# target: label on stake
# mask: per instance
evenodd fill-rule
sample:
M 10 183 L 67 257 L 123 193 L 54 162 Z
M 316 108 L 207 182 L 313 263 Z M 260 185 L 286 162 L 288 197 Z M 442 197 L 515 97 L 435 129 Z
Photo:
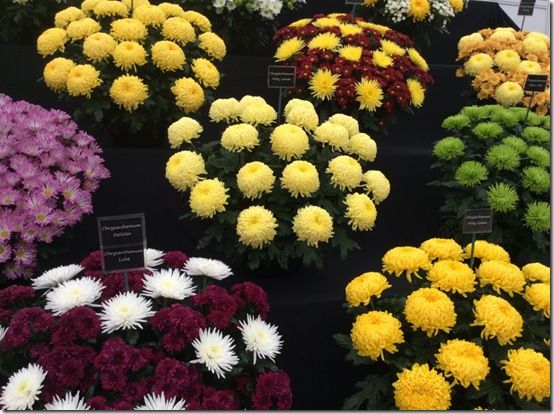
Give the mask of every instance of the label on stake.
M 534 92 L 544 92 L 546 88 L 548 77 L 547 75 L 535 75 L 529 74 L 527 76 L 524 88 L 525 91 Z
M 296 67 L 292 66 L 279 65 L 270 65 L 268 67 L 267 84 L 268 88 L 294 88 L 296 85 Z
M 534 12 L 535 4 L 535 0 L 521 0 L 518 10 L 518 15 L 523 16 L 532 16 Z
M 465 234 L 472 233 L 476 234 L 481 233 L 492 233 L 492 208 L 484 208 L 482 209 L 469 209 L 465 211 L 463 223 L 463 233 Z

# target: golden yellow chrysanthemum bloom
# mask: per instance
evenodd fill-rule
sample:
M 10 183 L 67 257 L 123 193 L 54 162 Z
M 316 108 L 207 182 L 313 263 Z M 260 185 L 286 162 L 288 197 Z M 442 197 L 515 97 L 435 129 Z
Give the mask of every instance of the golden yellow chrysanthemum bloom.
M 319 189 L 320 184 L 318 172 L 314 165 L 306 161 L 294 161 L 286 166 L 283 170 L 281 180 L 281 186 L 287 190 L 293 198 L 302 197 L 308 197 Z
M 342 37 L 343 36 L 355 35 L 363 33 L 363 29 L 357 25 L 353 24 L 340 24 L 339 26 L 341 33 Z
M 299 38 L 293 37 L 282 42 L 277 49 L 274 55 L 276 61 L 284 61 L 290 58 L 302 50 L 305 46 L 305 42 Z
M 483 261 L 498 260 L 510 263 L 510 258 L 508 253 L 501 246 L 488 242 L 484 240 L 477 240 L 475 243 L 474 257 L 481 259 Z M 471 242 L 465 246 L 464 252 L 465 250 L 464 257 L 465 259 L 469 259 L 471 252 Z
M 117 43 L 110 34 L 102 33 L 96 33 L 87 37 L 83 43 L 83 54 L 89 59 L 94 62 L 101 61 L 111 56 L 117 45 Z
M 241 103 L 242 111 L 240 117 L 242 121 L 254 125 L 271 125 L 277 118 L 277 113 L 274 108 L 266 103 L 258 103 L 254 102 L 245 106 Z
M 318 247 L 318 243 L 327 243 L 333 236 L 333 221 L 331 215 L 323 208 L 316 206 L 309 205 L 298 210 L 293 220 L 293 230 L 299 241 L 303 241 L 309 246 Z
M 54 19 L 55 27 L 65 29 L 71 22 L 86 18 L 84 11 L 76 7 L 71 6 L 56 13 Z
M 187 117 L 183 117 L 178 120 L 172 123 L 168 128 L 168 140 L 170 144 L 171 148 L 177 148 L 184 143 L 189 143 L 200 136 L 203 131 L 203 127 L 199 122 L 194 119 Z
M 538 281 L 546 283 L 549 283 L 551 278 L 550 272 L 550 268 L 540 263 L 536 262 L 537 263 L 530 263 L 524 266 L 523 266 L 522 270 L 526 279 L 532 281 Z
M 358 121 L 354 118 L 350 116 L 344 114 L 335 114 L 331 116 L 328 120 L 328 122 L 345 127 L 348 131 L 350 137 L 359 133 L 359 125 Z
M 455 13 L 457 13 L 461 12 L 464 6 L 464 4 L 463 0 L 450 0 L 450 4 L 453 9 Z
M 337 187 L 344 191 L 346 189 L 351 190 L 359 186 L 363 176 L 361 165 L 352 157 L 346 155 L 342 155 L 336 157 L 329 161 L 326 171 L 331 175 L 331 183 L 333 187 Z
M 362 55 L 363 48 L 358 46 L 354 46 L 348 45 L 347 46 L 343 46 L 339 51 L 339 55 L 349 61 L 353 61 L 356 62 L 360 60 Z
M 71 68 L 68 73 L 66 87 L 69 95 L 74 96 L 83 96 L 90 97 L 93 90 L 102 83 L 100 76 L 100 72 L 92 65 L 85 64 L 83 65 L 76 65 Z
M 495 291 L 500 294 L 500 290 L 506 291 L 512 298 L 514 292 L 518 293 L 522 293 L 525 283 L 525 279 L 522 271 L 515 265 L 501 261 L 494 260 L 481 263 L 476 273 L 479 279 L 481 286 L 485 286 L 490 284 Z
M 395 404 L 398 409 L 403 410 L 449 410 L 451 403 L 451 399 L 450 390 L 451 386 L 441 373 L 437 372 L 434 368 L 429 368 L 428 364 L 421 365 L 416 363 L 409 369 L 405 368 L 402 372 L 397 374 L 398 380 L 393 383 Z
M 535 54 L 540 54 L 548 52 L 549 48 L 546 42 L 539 38 L 540 37 L 531 36 L 525 38 L 522 43 L 524 52 Z
M 115 79 L 110 88 L 110 96 L 115 103 L 119 106 L 130 112 L 136 110 L 148 97 L 148 87 L 139 76 L 123 75 Z
M 370 22 L 358 21 L 357 23 L 360 27 L 372 29 L 377 31 L 381 33 L 382 34 L 386 33 L 390 28 L 386 26 L 381 25 L 372 23 Z
M 190 10 L 189 10 L 184 13 L 183 17 L 191 23 L 195 25 L 203 32 L 208 32 L 212 31 L 211 23 L 207 17 L 200 13 Z
M 301 128 L 295 125 L 289 124 L 282 124 L 274 129 L 270 136 L 271 148 L 272 152 L 280 158 L 280 159 L 289 161 L 294 158 L 301 158 L 304 153 L 309 150 L 309 139 L 305 131 Z
M 523 323 L 523 319 L 517 310 L 508 302 L 502 298 L 490 295 L 483 295 L 480 299 L 474 301 L 474 310 L 475 320 L 470 326 L 483 326 L 481 337 L 485 339 L 496 338 L 500 345 L 512 344 L 512 342 L 522 335 Z
M 512 349 L 508 351 L 508 359 L 501 361 L 504 369 L 508 378 L 506 382 L 511 383 L 510 392 L 518 394 L 519 398 L 530 400 L 533 398 L 540 402 L 544 399 L 550 397 L 550 361 L 542 354 L 532 349 L 521 348 L 517 349 Z
M 539 63 L 534 61 L 528 60 L 525 60 L 521 61 L 517 69 L 519 71 L 528 74 L 542 74 L 542 69 Z
M 79 40 L 96 33 L 101 30 L 100 24 L 94 20 L 90 18 L 86 18 L 72 22 L 66 27 L 67 34 L 72 41 Z
M 377 145 L 375 141 L 367 134 L 363 133 L 359 133 L 351 136 L 349 142 L 348 147 L 350 154 L 357 155 L 360 159 L 372 162 L 374 161 L 377 154 Z
M 275 179 L 272 169 L 264 163 L 256 161 L 250 162 L 241 167 L 236 176 L 237 186 L 244 196 L 250 199 L 255 199 L 260 197 L 265 193 L 271 192 Z
M 125 18 L 116 20 L 111 23 L 111 28 L 110 33 L 113 38 L 120 41 L 138 41 L 142 40 L 147 36 L 148 32 L 147 28 L 143 23 L 136 19 L 128 18 Z
M 458 43 L 458 50 L 462 50 L 461 49 L 466 47 L 473 46 L 482 42 L 484 42 L 484 40 L 483 36 L 479 33 L 475 33 L 461 37 Z
M 502 70 L 506 72 L 513 71 L 517 69 L 521 61 L 519 54 L 515 51 L 511 49 L 505 49 L 496 53 L 494 57 L 494 63 Z
M 452 260 L 439 260 L 433 264 L 432 268 L 428 271 L 427 279 L 431 282 L 431 286 L 446 292 L 458 293 L 465 297 L 467 293 L 472 293 L 475 289 L 476 276 L 470 267 L 464 263 Z
M 229 197 L 227 193 L 228 189 L 224 185 L 219 179 L 215 178 L 216 179 L 208 179 L 200 181 L 191 189 L 189 204 L 192 212 L 201 218 L 210 218 L 219 212 L 224 212 Z
M 379 204 L 383 201 L 389 196 L 390 192 L 390 182 L 382 172 L 377 170 L 369 170 L 364 173 L 362 178 L 363 182 L 364 188 L 368 193 L 372 195 L 375 204 Z
M 194 29 L 191 23 L 185 19 L 181 17 L 171 17 L 166 20 L 163 24 L 162 29 L 162 35 L 167 39 L 175 41 L 181 43 L 183 46 L 187 43 L 192 42 L 196 40 L 196 34 Z
M 490 40 L 494 40 L 500 42 L 512 43 L 517 41 L 516 37 L 514 35 L 511 31 L 503 30 L 496 30 L 489 38 Z
M 344 202 L 347 207 L 344 217 L 348 219 L 348 223 L 356 232 L 357 230 L 366 231 L 371 230 L 374 226 L 377 215 L 377 211 L 375 205 L 366 194 L 358 193 L 347 194 Z
M 477 53 L 473 55 L 465 62 L 464 67 L 465 73 L 471 75 L 475 75 L 482 71 L 486 69 L 490 69 L 494 65 L 494 61 L 488 54 L 484 53 Z
M 322 17 L 313 22 L 312 25 L 319 28 L 323 28 L 337 26 L 337 27 L 341 24 L 339 20 L 335 18 L 336 16 L 334 17 Z
M 421 278 L 417 273 L 421 270 L 429 270 L 431 267 L 431 263 L 425 251 L 421 249 L 409 246 L 401 246 L 388 250 L 382 258 L 383 271 L 396 276 L 406 273 L 406 277 L 410 283 L 412 275 Z
M 203 50 L 210 56 L 218 60 L 222 60 L 226 55 L 227 51 L 225 43 L 221 37 L 214 33 L 210 32 L 199 34 L 198 39 L 198 43 L 199 47 Z
M 536 283 L 526 287 L 524 297 L 527 302 L 532 305 L 533 309 L 538 312 L 542 312 L 546 317 L 550 318 L 550 285 L 546 283 Z
M 123 17 L 128 15 L 129 9 L 125 4 L 120 1 L 112 0 L 102 0 L 94 7 L 93 11 L 95 15 L 100 17 L 113 16 L 121 16 Z
M 499 85 L 496 89 L 494 95 L 495 100 L 499 103 L 504 106 L 512 106 L 518 104 L 523 99 L 524 93 L 523 88 L 516 82 L 508 81 Z
M 37 39 L 37 49 L 38 53 L 44 57 L 54 53 L 57 51 L 65 51 L 65 44 L 68 39 L 67 33 L 64 29 L 58 28 L 51 28 L 44 31 Z
M 318 115 L 314 108 L 309 108 L 302 106 L 296 106 L 288 111 L 286 115 L 286 122 L 303 128 L 308 131 L 312 131 L 316 129 L 319 124 L 319 120 Z
M 142 5 L 146 5 L 150 4 L 149 0 L 118 0 L 120 1 L 130 10 L 132 5 L 135 8 Z
M 243 150 L 247 150 L 250 151 L 259 144 L 258 133 L 257 129 L 253 125 L 243 124 L 232 125 L 226 128 L 221 137 L 221 145 L 230 152 L 239 152 Z
M 393 64 L 393 59 L 383 51 L 378 50 L 373 52 L 372 59 L 374 64 L 379 67 L 384 68 L 385 68 Z
M 132 41 L 124 41 L 117 45 L 112 54 L 115 65 L 125 71 L 136 70 L 136 66 L 141 66 L 146 64 L 147 60 L 147 53 L 143 46 L 136 42 Z
M 166 18 L 175 17 L 182 17 L 185 13 L 182 7 L 176 4 L 164 2 L 159 4 L 158 3 L 158 7 L 163 10 L 164 13 Z
M 361 304 L 368 305 L 373 297 L 380 298 L 383 291 L 391 287 L 386 277 L 379 273 L 375 272 L 366 272 L 349 282 L 345 289 L 345 296 L 350 307 L 360 306 Z
M 377 1 L 378 0 L 363 0 L 364 7 L 365 6 L 370 7 L 374 5 Z
M 430 4 L 428 0 L 410 0 L 410 4 L 408 12 L 408 16 L 411 16 L 413 20 L 417 21 L 421 21 L 425 19 L 429 15 L 430 11 Z
M 314 132 L 314 136 L 315 140 L 324 144 L 330 145 L 333 149 L 341 151 L 348 151 L 349 147 L 349 133 L 346 127 L 341 125 L 326 121 L 316 128 Z
M 405 54 L 406 50 L 393 41 L 383 39 L 380 41 L 381 47 L 381 49 L 387 54 L 391 56 L 400 56 Z
M 432 238 L 425 241 L 421 244 L 420 248 L 426 251 L 428 255 L 431 260 L 448 260 L 461 261 L 463 256 L 463 250 L 461 246 L 457 242 L 452 239 L 438 238 Z
M 216 88 L 219 86 L 220 78 L 220 74 L 218 70 L 209 60 L 202 58 L 196 58 L 198 59 L 193 59 L 191 67 L 194 74 L 201 84 L 206 87 Z
M 81 10 L 85 11 L 86 12 L 93 12 L 94 8 L 99 2 L 104 1 L 102 0 L 84 0 L 81 4 Z
M 339 37 L 332 33 L 328 32 L 324 32 L 319 34 L 312 38 L 308 44 L 308 49 L 314 49 L 316 48 L 326 50 L 336 50 L 340 46 L 341 42 Z
M 157 6 L 148 4 L 144 4 L 134 8 L 133 18 L 137 19 L 147 26 L 160 27 L 164 22 L 166 18 L 165 12 L 161 8 Z
M 56 92 L 60 92 L 66 89 L 67 78 L 70 70 L 75 66 L 75 63 L 71 60 L 64 58 L 59 57 L 54 59 L 45 65 L 43 72 L 45 82 L 49 88 Z
M 369 111 L 374 111 L 382 105 L 382 101 L 384 96 L 383 91 L 380 85 L 377 81 L 373 79 L 368 79 L 362 76 L 362 80 L 356 84 L 356 92 L 357 94 L 356 101 L 360 103 L 360 109 L 365 109 Z
M 412 105 L 417 108 L 421 107 L 425 99 L 425 90 L 419 81 L 414 79 L 409 78 L 406 82 L 410 93 L 411 106 Z
M 271 242 L 277 234 L 276 229 L 278 226 L 277 222 L 272 212 L 262 206 L 252 206 L 240 212 L 237 219 L 236 232 L 239 237 L 239 241 L 248 246 L 256 249 L 260 249 Z
M 404 339 L 400 321 L 387 311 L 373 311 L 358 316 L 352 327 L 350 335 L 353 347 L 359 356 L 366 356 L 376 361 L 379 357 L 384 360 L 384 352 L 386 351 L 393 354 L 397 352 L 397 345 L 403 343 Z
M 412 48 L 408 48 L 407 51 L 410 59 L 415 65 L 424 70 L 427 71 L 429 70 L 429 67 L 426 61 L 416 49 Z
M 310 18 L 304 18 L 294 21 L 294 22 L 289 24 L 289 26 L 294 27 L 301 27 L 305 26 L 309 23 L 310 23 L 312 19 Z
M 309 81 L 309 88 L 311 92 L 311 95 L 318 99 L 323 100 L 330 100 L 333 98 L 340 76 L 336 74 L 333 74 L 330 70 L 326 69 L 319 69 L 315 71 Z
M 485 356 L 482 347 L 472 342 L 458 339 L 453 339 L 441 344 L 439 351 L 435 356 L 437 360 L 437 368 L 443 370 L 446 378 L 452 377 L 454 380 L 454 384 L 459 384 L 466 389 L 471 385 L 479 391 L 479 383 L 486 378 L 490 370 L 488 359 Z
M 181 70 L 185 62 L 185 54 L 179 45 L 171 41 L 165 41 L 159 41 L 153 44 L 151 50 L 152 61 L 154 65 L 164 72 Z
M 209 115 L 210 119 L 215 122 L 230 122 L 238 120 L 240 118 L 241 110 L 240 104 L 236 98 L 229 98 L 227 99 L 218 99 L 213 102 L 210 108 Z
M 406 299 L 404 310 L 404 314 L 407 320 L 411 325 L 413 330 L 421 329 L 430 337 L 436 334 L 441 330 L 448 333 L 455 324 L 457 316 L 455 310 L 454 304 L 450 298 L 443 292 L 435 288 L 421 288 L 411 293 Z
M 165 176 L 173 187 L 179 191 L 185 191 L 195 185 L 199 180 L 201 175 L 206 174 L 205 165 L 203 158 L 200 154 L 190 151 L 180 151 L 171 156 L 167 162 Z
M 174 85 L 170 89 L 175 96 L 176 104 L 187 113 L 194 112 L 198 110 L 203 104 L 205 100 L 203 88 L 193 79 L 184 77 L 176 80 Z

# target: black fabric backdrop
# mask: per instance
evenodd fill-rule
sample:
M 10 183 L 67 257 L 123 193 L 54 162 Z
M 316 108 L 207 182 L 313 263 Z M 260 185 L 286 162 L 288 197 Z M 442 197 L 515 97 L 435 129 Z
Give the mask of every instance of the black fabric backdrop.
M 467 10 L 455 18 L 450 27 L 453 36 L 438 36 L 433 39 L 432 48 L 426 55 L 435 81 L 423 106 L 414 117 L 407 115 L 400 117 L 397 124 L 389 130 L 389 135 L 373 134 L 378 143 L 378 156 L 373 168 L 383 170 L 392 184 L 391 196 L 378 207 L 378 219 L 374 230 L 357 238 L 363 249 L 350 255 L 347 261 L 341 261 L 335 252 L 328 253 L 324 270 L 297 268 L 285 272 L 272 267 L 256 272 L 245 271 L 240 265 L 234 266 L 235 276 L 224 281 L 224 285 L 250 280 L 259 284 L 267 291 L 271 307 L 270 320 L 277 324 L 285 339 L 283 351 L 276 362 L 291 375 L 295 409 L 339 409 L 344 399 L 353 392 L 355 382 L 372 368 L 352 366 L 344 361 L 344 352 L 332 340 L 333 333 L 350 331 L 352 321 L 342 307 L 345 286 L 350 279 L 366 271 L 379 271 L 381 257 L 388 249 L 400 245 L 417 245 L 427 238 L 438 234 L 440 218 L 437 212 L 441 202 L 440 194 L 425 184 L 435 178 L 435 173 L 430 170 L 432 142 L 442 137 L 441 122 L 445 117 L 458 112 L 469 100 L 461 95 L 469 86 L 467 80 L 456 78 L 454 62 L 457 42 L 460 36 L 482 28 L 514 25 L 496 3 L 471 1 Z M 95 215 L 87 217 L 72 230 L 73 239 L 62 240 L 61 245 L 67 252 L 47 263 L 42 263 L 43 267 L 80 261 L 89 252 L 98 248 L 96 216 L 144 212 L 146 216 L 148 246 L 164 250 L 181 250 L 189 254 L 216 257 L 210 250 L 196 251 L 195 247 L 205 224 L 197 221 L 178 221 L 177 217 L 185 211 L 185 198 L 172 189 L 164 177 L 165 163 L 173 152 L 167 148 L 124 149 L 104 146 L 106 165 L 111 172 L 111 179 L 104 181 L 93 197 Z M 59 101 L 39 80 L 43 63 L 32 47 L 0 46 L 0 56 L 4 63 L 0 68 L 0 92 L 48 107 L 56 107 L 71 111 L 73 104 Z M 272 62 L 269 47 L 265 56 L 228 56 L 220 68 L 226 75 L 217 94 L 222 97 L 250 95 L 261 95 L 276 105 L 277 91 L 266 89 L 266 66 Z M 288 19 L 309 16 L 318 12 L 349 11 L 340 1 L 310 1 L 307 7 Z M 395 279 L 392 291 L 399 292 L 401 282 Z

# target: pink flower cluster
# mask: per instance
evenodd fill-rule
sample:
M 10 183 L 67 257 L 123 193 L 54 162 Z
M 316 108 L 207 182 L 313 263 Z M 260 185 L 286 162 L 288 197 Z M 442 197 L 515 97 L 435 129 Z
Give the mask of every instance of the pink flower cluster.
M 67 113 L 57 110 L 50 110 L 22 101 L 13 101 L 7 96 L 0 93 L 0 271 L 10 279 L 29 276 L 36 264 L 37 243 L 49 243 L 65 229 L 79 222 L 83 215 L 93 212 L 91 198 L 101 179 L 109 178 L 109 171 L 104 167 L 100 149 L 93 137 L 78 129 L 77 125 Z

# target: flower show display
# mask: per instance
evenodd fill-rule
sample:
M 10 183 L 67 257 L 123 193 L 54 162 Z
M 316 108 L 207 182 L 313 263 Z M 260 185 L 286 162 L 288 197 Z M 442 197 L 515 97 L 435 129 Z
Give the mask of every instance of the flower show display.
M 82 3 L 81 8 L 70 7 L 55 14 L 55 27 L 46 30 L 37 38 L 37 50 L 47 61 L 44 70 L 44 81 L 49 88 L 58 93 L 81 98 L 80 106 L 74 115 L 80 119 L 86 118 L 97 128 L 107 130 L 114 136 L 129 134 L 154 125 L 167 125 L 186 113 L 192 116 L 211 98 L 211 91 L 219 86 L 220 74 L 213 62 L 223 59 L 226 54 L 226 47 L 221 38 L 211 31 L 211 23 L 206 17 L 194 11 L 184 11 L 180 6 L 170 3 L 151 5 L 147 1 L 87 0 Z
M 277 63 L 296 67 L 297 87 L 289 90 L 289 95 L 311 100 L 323 119 L 335 113 L 345 113 L 359 120 L 364 128 L 374 130 L 381 129 L 401 112 L 412 112 L 424 103 L 426 91 L 433 79 L 428 72 L 429 68 L 425 60 L 415 48 L 410 38 L 385 26 L 378 25 L 347 14 L 334 14 L 327 16 L 318 15 L 297 21 L 279 30 L 273 38 L 277 48 L 274 56 Z
M 0 347 L 4 355 L 0 367 L 3 385 L 0 397 L 1 408 L 11 410 L 42 409 L 60 410 L 105 409 L 127 410 L 238 409 L 290 409 L 292 401 L 289 376 L 276 368 L 274 361 L 282 346 L 282 339 L 275 326 L 265 320 L 269 309 L 265 292 L 258 286 L 249 282 L 236 284 L 228 290 L 213 283 L 202 289 L 206 278 L 219 280 L 232 275 L 231 269 L 220 261 L 202 258 L 189 258 L 181 252 L 164 252 L 148 249 L 147 271 L 129 273 L 129 291 L 123 290 L 123 274 L 101 274 L 101 252 L 94 252 L 77 265 L 63 266 L 51 269 L 33 280 L 33 287 L 13 285 L 0 291 Z
M 378 153 L 376 143 L 369 135 L 361 132 L 357 120 L 344 114 L 336 114 L 321 122 L 311 102 L 295 99 L 291 100 L 284 109 L 285 122 L 275 126 L 277 112 L 260 97 L 246 96 L 239 101 L 233 98 L 216 100 L 211 106 L 209 114 L 212 122 L 222 122 L 225 127 L 220 139 L 204 144 L 196 151 L 193 141 L 202 133 L 202 126 L 193 119 L 184 117 L 168 128 L 169 143 L 176 149 L 185 144 L 192 149 L 179 151 L 168 160 L 166 167 L 166 179 L 179 191 L 190 191 L 188 199 L 190 212 L 184 216 L 211 220 L 211 224 L 198 244 L 201 248 L 213 243 L 232 259 L 245 258 L 250 269 L 275 262 L 285 269 L 291 259 L 302 259 L 304 265 L 315 264 L 322 267 L 323 247 L 328 246 L 339 249 L 343 258 L 352 250 L 360 247 L 350 236 L 350 231 L 369 231 L 374 227 L 377 216 L 377 205 L 388 196 L 390 189 L 389 181 L 380 171 L 367 169 Z
M 434 144 L 433 153 L 436 161 L 433 167 L 441 170 L 442 178 L 432 183 L 442 188 L 446 197 L 441 210 L 446 215 L 445 227 L 447 231 L 461 239 L 462 221 L 466 209 L 490 207 L 493 211 L 493 232 L 488 236 L 490 241 L 502 243 L 518 260 L 538 260 L 550 251 L 550 117 L 527 113 L 526 108 L 504 108 L 498 105 L 470 106 L 463 108 L 459 114 L 446 118 L 442 124 L 447 136 Z
M 484 29 L 461 38 L 458 44 L 458 60 L 463 66 L 457 70 L 457 76 L 467 76 L 472 78 L 471 84 L 479 100 L 493 100 L 504 106 L 530 106 L 536 112 L 542 115 L 550 112 L 550 89 L 548 85 L 544 92 L 537 93 L 531 102 L 531 94 L 525 94 L 523 88 L 528 74 L 550 76 L 550 38 L 542 33 L 535 32 L 517 31 L 511 28 L 497 28 L 495 29 Z M 549 77 L 547 85 L 551 84 Z
M 109 174 L 100 155 L 102 151 L 91 136 L 79 130 L 68 114 L 58 110 L 50 110 L 22 101 L 14 101 L 6 95 L 0 94 L 0 275 L 10 279 L 30 276 L 37 263 L 37 254 L 45 251 L 47 245 L 66 230 L 80 221 L 84 214 L 92 213 L 92 193 L 98 188 L 100 180 L 107 178 Z
M 338 343 L 348 350 L 347 360 L 359 365 L 376 365 L 371 374 L 357 384 L 358 391 L 345 401 L 345 408 L 420 410 L 527 409 L 547 409 L 550 405 L 550 268 L 538 263 L 530 263 L 521 268 L 511 263 L 508 253 L 500 246 L 479 240 L 474 244 L 475 268 L 468 266 L 471 244 L 464 249 L 452 239 L 433 238 L 424 242 L 419 248 L 404 246 L 391 249 L 382 257 L 382 270 L 389 277 L 377 272 L 367 272 L 353 279 L 346 287 L 346 308 L 355 318 L 350 335 L 339 334 L 335 336 Z M 406 292 L 393 298 L 385 297 L 393 275 L 397 278 L 405 276 L 409 283 Z

